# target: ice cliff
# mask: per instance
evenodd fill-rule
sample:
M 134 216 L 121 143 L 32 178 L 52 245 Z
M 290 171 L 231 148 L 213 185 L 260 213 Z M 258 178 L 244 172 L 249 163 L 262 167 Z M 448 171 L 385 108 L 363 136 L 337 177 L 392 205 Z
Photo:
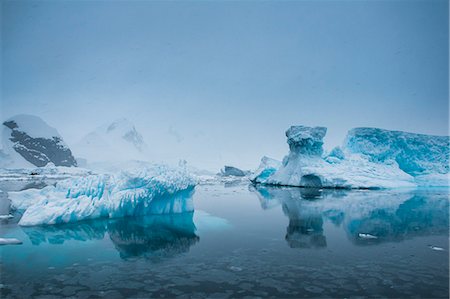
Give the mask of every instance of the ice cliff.
M 431 186 L 448 186 L 449 158 L 449 136 L 434 136 L 370 128 L 355 128 L 350 131 L 342 147 L 335 148 L 328 154 L 324 154 L 323 147 L 323 140 L 327 129 L 322 127 L 293 126 L 286 131 L 287 141 L 290 150 L 288 154 L 279 165 L 273 160 L 264 157 L 259 168 L 251 179 L 255 183 L 290 186 L 328 188 L 381 188 Z
M 18 115 L 3 122 L 2 139 L 2 145 L 3 149 L 0 153 L 0 167 L 10 168 L 31 167 L 45 167 L 48 163 L 52 163 L 56 166 L 77 166 L 76 161 L 72 153 L 59 134 L 56 129 L 52 128 L 39 117 L 30 115 Z
M 24 226 L 73 222 L 86 219 L 103 218 L 110 218 L 156 214 L 177 213 L 193 211 L 192 195 L 196 182 L 184 169 L 172 168 L 162 165 L 155 165 L 151 167 L 126 170 L 116 174 L 92 175 L 85 177 L 67 179 L 59 182 L 54 186 L 48 186 L 40 190 L 32 189 L 19 192 L 8 192 L 12 205 L 15 209 L 24 211 L 19 223 Z

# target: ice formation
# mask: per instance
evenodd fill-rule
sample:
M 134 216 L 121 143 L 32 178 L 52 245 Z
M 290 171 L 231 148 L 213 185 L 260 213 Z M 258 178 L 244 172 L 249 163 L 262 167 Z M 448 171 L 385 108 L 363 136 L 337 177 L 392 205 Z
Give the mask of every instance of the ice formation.
M 40 117 L 29 115 L 18 115 L 3 122 L 2 139 L 2 151 L 0 154 L 0 167 L 10 168 L 33 167 L 41 167 L 51 163 L 57 166 L 77 166 L 76 161 L 70 150 L 56 130 L 48 125 Z
M 133 169 L 122 171 L 116 175 L 107 174 L 67 179 L 59 182 L 54 186 L 48 186 L 40 190 L 33 189 L 17 192 L 10 192 L 9 197 L 14 208 L 24 212 L 19 224 L 24 226 L 73 222 L 85 219 L 91 219 L 105 217 L 113 218 L 118 217 L 154 214 L 179 213 L 193 210 L 193 205 L 191 197 L 196 183 L 194 179 L 183 169 L 170 168 L 163 165 L 155 165 L 150 168 Z
M 224 176 L 235 176 L 242 177 L 246 175 L 246 173 L 240 169 L 232 166 L 224 166 L 224 168 L 220 170 L 220 171 L 219 175 Z
M 432 136 L 368 128 L 357 128 L 350 131 L 342 148 L 335 148 L 326 156 L 323 152 L 323 139 L 326 133 L 326 128 L 320 127 L 293 126 L 287 130 L 286 135 L 290 150 L 279 166 L 272 160 L 269 164 L 267 158 L 263 158 L 262 163 L 251 179 L 254 183 L 273 185 L 327 188 L 383 188 L 427 186 L 448 186 L 449 154 L 449 137 L 443 136 Z

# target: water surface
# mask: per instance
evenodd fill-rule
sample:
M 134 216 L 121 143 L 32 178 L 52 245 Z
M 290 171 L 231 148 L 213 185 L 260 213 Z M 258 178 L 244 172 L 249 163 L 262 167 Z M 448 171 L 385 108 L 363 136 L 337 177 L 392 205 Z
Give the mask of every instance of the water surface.
M 197 186 L 193 196 L 195 211 L 191 213 L 90 221 L 54 226 L 18 227 L 16 218 L 2 223 L 0 236 L 14 237 L 23 241 L 22 245 L 0 247 L 1 261 L 1 297 L 73 296 L 81 298 L 160 297 L 202 298 L 269 297 L 423 297 L 448 298 L 449 258 L 448 254 L 449 218 L 449 204 L 448 189 L 430 189 L 383 191 L 339 191 L 287 188 L 254 187 L 241 183 Z

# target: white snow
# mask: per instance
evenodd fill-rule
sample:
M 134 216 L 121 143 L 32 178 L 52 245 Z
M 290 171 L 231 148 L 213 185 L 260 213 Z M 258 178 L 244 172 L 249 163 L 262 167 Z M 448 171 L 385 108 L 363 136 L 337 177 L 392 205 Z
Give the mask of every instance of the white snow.
M 20 114 L 22 115 L 17 115 L 13 117 L 6 120 L 6 122 L 10 121 L 14 121 L 18 126 L 19 130 L 27 133 L 30 137 L 35 138 L 42 138 L 51 139 L 54 137 L 61 137 L 58 132 L 55 128 L 51 127 L 39 117 L 32 115 Z M 4 129 L 2 130 L 11 130 L 3 125 Z

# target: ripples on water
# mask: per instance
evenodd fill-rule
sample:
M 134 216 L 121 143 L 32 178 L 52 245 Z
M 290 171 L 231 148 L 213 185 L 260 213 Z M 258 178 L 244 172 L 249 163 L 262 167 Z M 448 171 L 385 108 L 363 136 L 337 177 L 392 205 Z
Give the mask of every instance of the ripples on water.
M 25 298 L 41 295 L 114 298 L 127 297 L 260 297 L 344 297 L 359 296 L 382 297 L 448 297 L 449 260 L 448 253 L 449 219 L 449 189 L 429 189 L 390 191 L 338 191 L 292 188 L 274 188 L 249 186 L 244 184 L 198 186 L 194 195 L 195 213 L 189 213 L 91 221 L 51 226 L 17 227 L 17 218 L 2 222 L 1 236 L 18 238 L 23 241 L 22 245 L 1 247 L 1 297 Z M 7 205 L 3 199 L 0 208 L 6 209 Z

